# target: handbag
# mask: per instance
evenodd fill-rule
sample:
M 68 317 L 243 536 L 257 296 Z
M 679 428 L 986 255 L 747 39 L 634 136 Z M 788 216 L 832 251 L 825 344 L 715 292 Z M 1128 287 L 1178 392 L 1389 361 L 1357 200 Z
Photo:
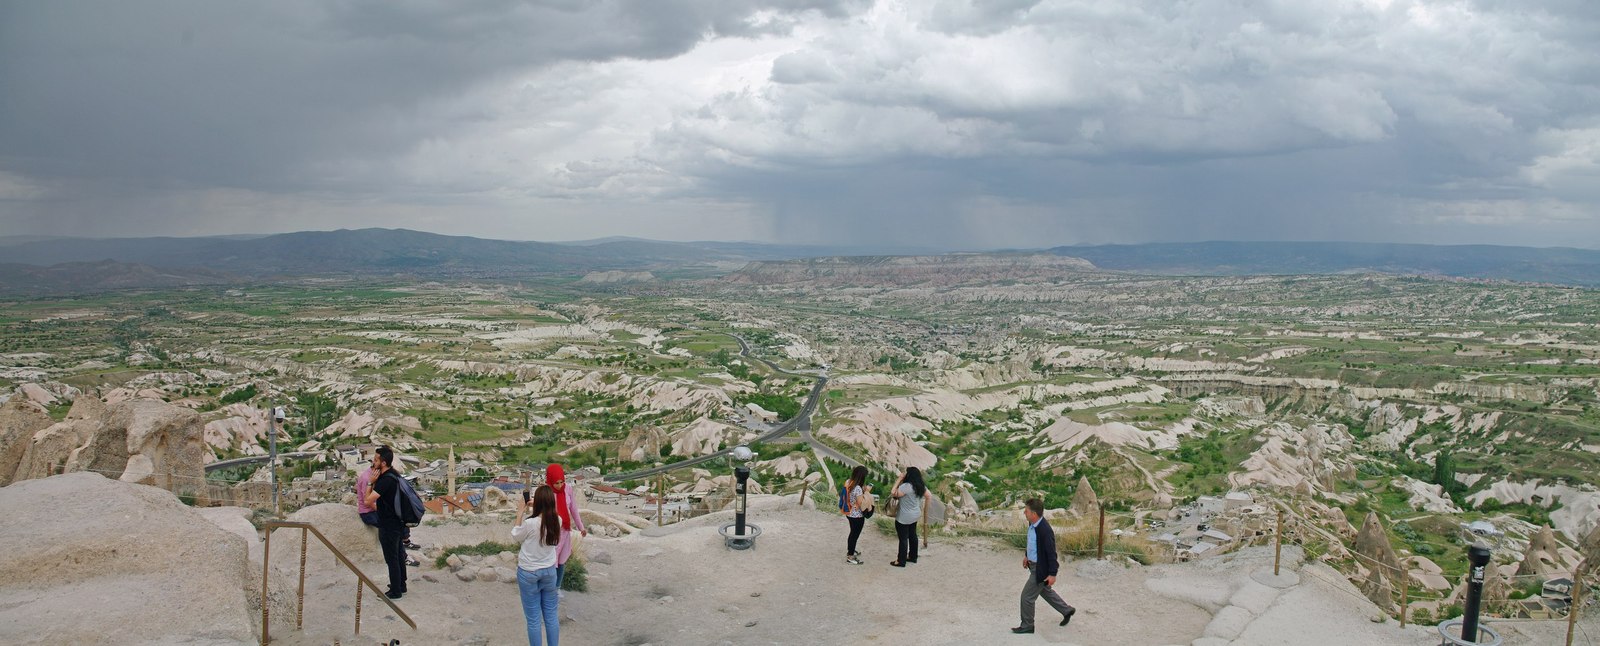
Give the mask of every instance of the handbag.
M 875 498 L 871 493 L 863 492 L 857 499 L 858 508 L 864 519 L 868 519 L 872 518 L 875 512 Z
M 887 513 L 891 516 L 898 517 L 901 498 L 891 496 L 888 501 L 886 508 Z

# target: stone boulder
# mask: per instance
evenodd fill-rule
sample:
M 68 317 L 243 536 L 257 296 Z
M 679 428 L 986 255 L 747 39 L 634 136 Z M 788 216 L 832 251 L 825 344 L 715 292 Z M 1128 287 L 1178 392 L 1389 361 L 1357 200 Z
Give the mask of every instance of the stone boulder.
M 53 421 L 43 407 L 24 398 L 15 397 L 0 405 L 0 487 L 10 484 L 35 433 L 52 425 Z
M 158 400 L 141 399 L 127 402 L 111 408 L 107 426 L 116 434 L 125 436 L 126 467 L 121 477 L 123 481 L 154 485 L 162 483 L 167 474 L 172 474 L 178 486 L 204 482 L 204 463 L 210 451 L 204 440 L 204 423 L 195 411 Z
M 487 512 L 509 510 L 516 510 L 520 504 L 520 493 L 514 496 L 496 487 L 488 487 L 483 490 L 483 499 L 476 510 Z
M 12 482 L 29 479 L 43 478 L 63 471 L 76 450 L 90 443 L 103 426 L 106 412 L 104 403 L 92 396 L 83 396 L 75 400 L 65 419 L 35 433 L 30 440 L 12 477 Z M 116 465 L 115 474 L 120 474 L 122 465 Z M 86 470 L 79 468 L 67 470 Z
M 0 524 L 0 643 L 57 644 L 258 643 L 251 589 L 259 593 L 259 580 L 250 576 L 244 540 L 219 528 L 163 490 L 115 481 L 93 473 L 73 473 L 15 483 L 0 489 L 0 508 L 6 511 L 6 521 Z
M 242 507 L 200 507 L 195 510 L 219 528 L 238 536 L 246 542 L 248 557 L 252 564 L 253 571 L 259 567 L 263 552 L 263 543 L 259 532 L 251 522 L 252 510 Z
M 305 507 L 289 515 L 285 520 L 310 523 L 348 558 L 362 568 L 365 573 L 383 585 L 388 580 L 376 528 L 363 524 L 354 506 L 335 503 L 325 503 Z M 300 529 L 276 529 L 270 541 L 272 564 L 281 569 L 298 569 L 300 545 Z M 315 537 L 308 538 L 307 567 L 346 569 Z
M 1371 568 L 1367 579 L 1359 587 L 1366 597 L 1386 613 L 1390 613 L 1396 611 L 1396 605 L 1394 599 L 1394 591 L 1389 579 L 1379 568 Z
M 170 480 L 175 490 L 197 491 L 203 487 L 205 458 L 211 454 L 204 440 L 204 425 L 196 411 L 155 399 L 135 399 L 108 406 L 93 396 L 80 396 L 75 401 L 65 420 L 39 431 L 34 435 L 19 464 L 14 480 L 39 478 L 62 472 L 91 471 L 136 483 L 163 486 Z

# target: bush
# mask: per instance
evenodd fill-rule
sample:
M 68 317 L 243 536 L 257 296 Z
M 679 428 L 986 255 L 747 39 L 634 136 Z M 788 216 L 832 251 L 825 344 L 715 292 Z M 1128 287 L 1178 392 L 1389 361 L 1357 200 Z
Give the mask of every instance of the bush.
M 574 556 L 568 560 L 561 586 L 562 590 L 578 592 L 587 592 L 587 573 L 585 564 L 582 560 Z
M 518 552 L 520 548 L 516 545 L 491 541 L 485 541 L 475 545 L 465 545 L 449 547 L 438 556 L 435 563 L 438 568 L 447 568 L 447 558 L 451 555 L 456 554 L 476 556 L 497 554 L 504 551 Z
M 225 394 L 219 400 L 220 405 L 227 405 L 247 401 L 257 396 L 258 390 L 253 382 L 244 387 Z

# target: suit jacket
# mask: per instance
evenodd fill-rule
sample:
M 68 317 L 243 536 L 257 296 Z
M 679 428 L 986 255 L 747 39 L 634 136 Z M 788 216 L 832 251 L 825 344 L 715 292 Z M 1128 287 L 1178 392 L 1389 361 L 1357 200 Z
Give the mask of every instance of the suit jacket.
M 1045 581 L 1047 577 L 1057 575 L 1059 567 L 1055 537 L 1053 530 L 1047 521 L 1042 518 L 1035 529 L 1037 558 L 1034 568 L 1036 580 L 1040 582 Z

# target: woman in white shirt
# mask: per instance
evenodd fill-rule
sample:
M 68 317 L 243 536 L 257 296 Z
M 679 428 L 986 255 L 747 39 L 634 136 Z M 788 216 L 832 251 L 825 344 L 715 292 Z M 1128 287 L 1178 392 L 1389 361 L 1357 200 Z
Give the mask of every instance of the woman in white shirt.
M 556 499 L 553 489 L 547 485 L 536 488 L 530 503 L 526 498 L 518 516 L 524 520 L 512 529 L 512 539 L 521 545 L 518 558 L 518 584 L 525 616 L 530 646 L 538 646 L 542 623 L 546 646 L 558 646 L 559 636 L 557 574 L 557 560 L 562 531 L 560 519 L 556 511 Z

